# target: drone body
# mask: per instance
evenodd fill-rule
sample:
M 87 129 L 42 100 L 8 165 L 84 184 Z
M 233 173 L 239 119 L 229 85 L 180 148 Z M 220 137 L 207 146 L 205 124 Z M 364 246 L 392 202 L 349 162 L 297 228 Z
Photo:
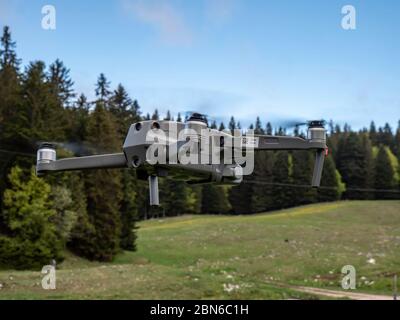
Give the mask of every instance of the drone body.
M 169 176 L 176 180 L 181 180 L 193 184 L 206 183 L 229 184 L 233 185 L 241 183 L 244 175 L 252 174 L 254 161 L 254 152 L 262 150 L 316 150 L 316 158 L 312 183 L 313 188 L 320 185 L 326 147 L 326 132 L 321 121 L 310 121 L 306 140 L 299 137 L 255 135 L 247 134 L 243 137 L 240 132 L 233 133 L 209 128 L 205 116 L 195 113 L 184 123 L 173 121 L 143 121 L 131 125 L 121 153 L 70 158 L 57 160 L 55 148 L 49 144 L 44 144 L 39 148 L 37 156 L 37 174 L 43 174 L 47 172 L 96 169 L 131 168 L 136 170 L 139 179 L 149 179 L 150 205 L 159 205 L 158 188 L 158 177 L 164 177 Z

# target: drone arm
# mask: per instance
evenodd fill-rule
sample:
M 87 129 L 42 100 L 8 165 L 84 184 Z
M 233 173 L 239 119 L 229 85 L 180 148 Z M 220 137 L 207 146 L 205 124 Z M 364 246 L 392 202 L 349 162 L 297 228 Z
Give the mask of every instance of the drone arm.
M 325 139 L 306 140 L 299 137 L 273 136 L 258 136 L 253 138 L 254 151 L 255 150 L 316 150 L 316 156 L 312 180 L 312 187 L 319 188 L 321 180 L 325 156 L 325 152 L 327 148 Z
M 37 173 L 40 174 L 50 171 L 68 171 L 90 169 L 102 169 L 123 168 L 127 167 L 127 163 L 126 158 L 124 153 L 116 153 L 118 154 L 99 155 L 83 157 L 69 158 L 58 160 L 46 162 L 42 162 L 38 159 L 37 168 Z
M 306 140 L 302 138 L 298 137 L 280 136 L 256 136 L 252 139 L 254 139 L 254 151 L 269 150 L 299 150 L 322 149 L 326 149 L 326 145 L 325 141 L 314 141 Z

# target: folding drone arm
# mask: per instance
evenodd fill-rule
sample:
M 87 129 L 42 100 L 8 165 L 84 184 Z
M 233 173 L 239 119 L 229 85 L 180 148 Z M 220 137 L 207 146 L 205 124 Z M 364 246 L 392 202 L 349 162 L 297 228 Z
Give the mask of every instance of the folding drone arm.
M 300 137 L 280 136 L 268 136 L 264 135 L 262 136 L 254 136 L 255 141 L 254 142 L 254 148 L 257 152 L 257 150 L 303 150 L 322 149 L 326 149 L 326 145 L 325 141 L 312 141 L 304 139 Z
M 36 169 L 38 175 L 51 171 L 69 171 L 87 169 L 101 169 L 124 168 L 128 167 L 125 155 L 124 153 L 101 155 L 82 157 L 70 158 L 55 160 L 55 157 L 51 156 L 51 148 L 47 152 L 42 149 L 38 151 L 38 157 Z
M 270 150 L 316 150 L 316 156 L 311 186 L 317 188 L 320 186 L 326 150 L 327 150 L 325 134 L 325 131 L 320 128 L 310 129 L 310 134 L 307 140 L 299 137 L 277 136 L 256 136 L 245 141 L 244 140 L 242 146 L 251 145 L 255 151 Z

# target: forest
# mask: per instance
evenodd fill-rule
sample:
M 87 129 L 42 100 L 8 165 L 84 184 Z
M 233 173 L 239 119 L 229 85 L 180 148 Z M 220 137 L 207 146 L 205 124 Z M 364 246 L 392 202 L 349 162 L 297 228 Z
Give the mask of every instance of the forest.
M 130 125 L 144 119 L 174 119 L 170 112 L 162 116 L 157 110 L 166 106 L 155 106 L 153 113 L 143 113 L 138 101 L 129 95 L 123 84 L 113 85 L 101 71 L 94 89 L 96 101 L 89 101 L 85 94 L 76 92 L 67 66 L 59 59 L 47 66 L 43 61 L 34 61 L 23 66 L 9 28 L 5 26 L 2 31 L 0 51 L 0 266 L 18 269 L 31 269 L 40 268 L 51 261 L 62 262 L 66 249 L 89 260 L 110 261 L 122 250 L 136 251 L 136 224 L 138 220 L 187 214 L 252 214 L 313 203 L 352 199 L 365 200 L 381 200 L 400 199 L 400 120 L 396 129 L 387 124 L 377 125 L 373 121 L 361 130 L 354 130 L 347 124 L 341 126 L 332 120 L 327 124 L 329 153 L 326 159 L 320 190 L 309 188 L 315 154 L 302 151 L 261 152 L 256 155 L 254 173 L 239 186 L 233 187 L 210 185 L 192 186 L 166 178 L 160 181 L 161 208 L 149 208 L 147 182 L 136 179 L 135 170 L 98 170 L 62 173 L 40 177 L 35 174 L 36 151 L 41 142 L 56 142 L 58 157 L 80 156 L 108 152 L 120 152 Z M 257 117 L 251 128 L 256 134 L 281 135 L 291 134 L 301 136 L 305 134 L 300 127 L 290 131 Z M 233 116 L 228 124 L 213 122 L 209 125 L 224 131 L 241 128 L 240 123 Z M 184 122 L 184 115 L 177 114 L 175 120 Z

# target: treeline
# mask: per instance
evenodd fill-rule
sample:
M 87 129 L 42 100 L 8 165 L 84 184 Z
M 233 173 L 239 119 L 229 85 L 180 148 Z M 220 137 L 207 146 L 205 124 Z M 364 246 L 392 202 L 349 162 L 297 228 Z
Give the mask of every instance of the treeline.
M 54 260 L 61 262 L 66 248 L 83 257 L 93 260 L 111 261 L 120 250 L 136 250 L 136 221 L 153 217 L 208 213 L 219 214 L 250 214 L 321 201 L 334 201 L 340 199 L 399 199 L 400 127 L 394 134 L 388 124 L 379 129 L 372 123 L 370 128 L 355 132 L 347 125 L 342 128 L 330 122 L 328 142 L 331 154 L 326 159 L 321 189 L 317 191 L 309 188 L 314 159 L 313 153 L 298 151 L 261 152 L 256 154 L 254 174 L 246 178 L 241 186 L 231 187 L 210 185 L 192 186 L 167 178 L 160 181 L 161 208 L 149 208 L 147 183 L 136 178 L 135 170 L 94 170 L 86 172 L 60 173 L 39 178 L 34 174 L 35 154 L 41 141 L 58 142 L 58 157 L 77 156 L 109 152 L 120 152 L 130 124 L 145 119 L 174 119 L 169 111 L 163 118 L 156 109 L 152 114 L 143 115 L 138 102 L 130 97 L 121 83 L 114 89 L 103 73 L 99 76 L 95 88 L 96 101 L 89 101 L 84 94 L 76 95 L 68 69 L 59 59 L 47 67 L 44 62 L 35 61 L 22 68 L 9 28 L 5 27 L 1 38 L 0 59 L 0 266 L 19 268 L 38 268 Z M 257 134 L 286 134 L 284 127 L 274 131 L 270 123 L 263 124 L 258 117 L 253 127 Z M 211 127 L 232 130 L 240 127 L 233 117 L 228 124 L 212 122 Z M 297 129 L 293 134 L 301 136 L 302 132 Z M 184 121 L 178 113 L 176 121 Z

